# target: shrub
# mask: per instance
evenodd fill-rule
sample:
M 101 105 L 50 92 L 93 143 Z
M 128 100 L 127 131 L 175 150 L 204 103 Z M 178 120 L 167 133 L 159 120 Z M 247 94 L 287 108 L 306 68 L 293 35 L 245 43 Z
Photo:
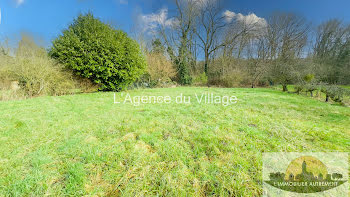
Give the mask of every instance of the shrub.
M 245 86 L 249 84 L 245 79 L 247 79 L 247 74 L 243 71 L 239 69 L 233 69 L 231 70 L 227 70 L 229 71 L 219 74 L 210 74 L 209 77 L 209 84 L 212 85 L 224 87 L 241 87 Z
M 203 73 L 202 73 L 199 75 L 195 77 L 194 78 L 194 85 L 208 85 L 208 78 L 206 74 L 205 73 L 204 71 Z
M 14 65 L 15 70 L 13 74 L 14 78 L 18 81 L 20 86 L 26 93 L 29 97 L 41 95 L 62 95 L 66 94 L 73 93 L 74 87 L 74 82 L 71 73 L 63 70 L 63 67 L 47 57 L 25 58 L 20 57 L 16 59 L 16 63 Z
M 295 93 L 300 94 L 300 92 L 302 92 L 304 88 L 304 85 L 300 84 L 298 84 L 294 86 Z
M 245 62 L 243 61 L 232 58 L 222 58 L 224 57 L 212 62 L 209 69 L 208 78 L 208 83 L 211 85 L 226 87 L 236 87 L 249 86 L 250 84 L 248 73 L 247 71 L 243 69 Z
M 53 41 L 53 45 L 49 53 L 50 55 L 68 68 L 73 70 L 75 74 L 89 79 L 93 82 L 100 85 L 100 90 L 111 91 L 119 91 L 124 89 L 138 78 L 144 71 L 146 64 L 138 43 L 127 36 L 127 34 L 119 30 L 116 30 L 109 25 L 103 23 L 90 13 L 85 15 L 79 15 L 64 33 Z
M 324 85 L 323 87 L 322 85 L 321 91 L 326 94 L 326 102 L 330 101 L 329 100 L 330 97 L 334 102 L 343 103 L 344 96 L 349 95 L 348 90 L 345 89 L 337 86 L 335 85 Z
M 304 85 L 304 90 L 307 92 L 309 92 L 311 97 L 313 97 L 313 93 L 314 91 L 319 89 L 318 85 L 313 83 L 309 83 Z
M 310 83 L 314 80 L 315 76 L 312 74 L 308 74 L 304 76 L 304 81 L 308 83 Z
M 155 86 L 166 83 L 170 83 L 172 80 L 176 75 L 176 71 L 173 65 L 163 54 L 159 53 L 150 53 L 148 54 L 147 55 L 147 62 L 148 66 L 147 69 L 147 73 L 145 77 L 152 86 Z
M 177 72 L 178 74 L 178 81 L 183 85 L 191 85 L 192 83 L 192 75 L 191 77 L 189 66 L 190 68 L 190 63 L 189 63 L 185 61 L 177 61 L 176 63 L 178 66 Z
M 11 100 L 11 98 L 23 98 L 44 95 L 61 95 L 73 93 L 75 90 L 75 82 L 72 77 L 72 73 L 65 70 L 63 66 L 59 64 L 54 60 L 48 57 L 45 49 L 38 47 L 28 36 L 23 36 L 16 51 L 16 56 L 13 57 L 5 55 L 0 56 L 1 65 L 0 66 L 0 89 L 2 89 L 2 99 L 9 98 L 5 100 Z M 19 85 L 19 89 L 13 87 Z
M 89 79 L 80 77 L 75 75 L 76 76 L 73 76 L 74 79 L 77 83 L 77 88 L 81 91 L 79 92 L 88 93 L 97 92 L 100 88 L 100 86 L 99 85 L 94 83 L 90 80 Z

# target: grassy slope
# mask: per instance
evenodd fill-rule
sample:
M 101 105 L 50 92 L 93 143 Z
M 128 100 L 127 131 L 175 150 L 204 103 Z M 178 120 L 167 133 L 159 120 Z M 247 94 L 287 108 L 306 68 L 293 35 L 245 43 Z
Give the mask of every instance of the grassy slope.
M 316 99 L 320 101 L 325 102 L 326 96 L 326 94 L 325 94 L 319 90 L 315 90 L 313 93 L 313 99 Z M 343 104 L 346 106 L 350 107 L 350 96 L 346 94 L 343 97 Z M 295 86 L 293 85 L 288 85 L 288 91 L 291 93 L 295 93 Z M 307 92 L 304 91 L 300 92 L 300 95 L 306 96 L 307 97 L 311 97 L 310 92 Z M 282 91 L 282 87 L 281 85 L 277 85 L 272 87 L 273 89 Z M 341 87 L 350 90 L 350 86 L 348 86 L 342 85 L 338 87 Z M 328 102 L 332 104 L 338 104 L 335 102 L 331 100 L 330 98 Z
M 350 108 L 332 105 L 301 96 L 267 89 L 208 89 L 214 93 L 224 95 L 236 95 L 240 100 L 238 104 L 227 107 L 219 105 L 203 105 L 195 103 L 191 105 L 165 104 L 135 106 L 129 105 L 113 104 L 113 93 L 100 93 L 59 97 L 44 97 L 21 101 L 0 102 L 0 195 L 82 195 L 86 194 L 113 195 L 121 194 L 128 195 L 186 195 L 207 195 L 215 193 L 225 195 L 248 196 L 261 195 L 262 152 L 293 151 L 350 151 Z M 175 96 L 181 93 L 188 95 L 200 94 L 209 90 L 205 88 L 177 88 L 130 91 L 131 95 L 170 95 Z

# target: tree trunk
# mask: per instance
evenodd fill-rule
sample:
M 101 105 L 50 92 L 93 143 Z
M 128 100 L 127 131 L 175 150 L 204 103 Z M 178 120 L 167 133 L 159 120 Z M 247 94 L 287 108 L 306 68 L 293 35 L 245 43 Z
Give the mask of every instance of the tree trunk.
M 204 70 L 204 71 L 207 76 L 208 76 L 208 71 L 209 57 L 209 52 L 206 51 L 205 54 Z
M 288 90 L 287 85 L 282 85 L 283 87 L 283 92 L 287 92 Z
M 310 94 L 312 98 L 313 96 L 313 91 L 310 91 Z

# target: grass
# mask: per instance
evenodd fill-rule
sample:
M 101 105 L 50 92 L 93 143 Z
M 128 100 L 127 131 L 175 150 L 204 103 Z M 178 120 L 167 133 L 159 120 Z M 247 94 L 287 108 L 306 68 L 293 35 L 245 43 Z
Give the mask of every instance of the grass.
M 235 196 L 258 196 L 262 194 L 262 153 L 283 151 L 294 152 L 307 152 L 311 151 L 324 152 L 335 151 L 346 152 L 350 151 L 350 108 L 326 103 L 300 95 L 291 94 L 269 89 L 249 89 L 189 88 L 137 90 L 130 91 L 131 96 L 144 95 L 168 95 L 175 97 L 181 93 L 192 96 L 196 93 L 200 94 L 208 91 L 218 95 L 233 95 L 238 97 L 239 103 L 226 107 L 219 105 L 207 105 L 194 102 L 190 105 L 172 104 L 146 104 L 136 107 L 130 104 L 113 104 L 113 93 L 100 93 L 73 95 L 58 97 L 41 97 L 28 100 L 0 102 L 0 196 L 33 196 L 46 195 L 61 196 L 65 195 L 78 196 L 86 195 L 115 196 L 119 195 L 130 196 L 199 196 L 210 195 Z M 121 92 L 116 97 L 121 98 Z
M 313 97 L 311 98 L 321 101 L 325 102 L 326 96 L 327 95 L 319 90 L 315 90 L 314 92 L 313 90 Z M 350 107 L 350 96 L 345 94 L 343 97 L 342 105 Z M 296 92 L 295 87 L 294 85 L 288 85 L 288 92 L 290 93 L 294 93 Z M 310 92 L 302 91 L 298 94 L 308 97 L 311 97 Z M 282 86 L 278 85 L 276 86 L 271 87 L 276 90 L 282 91 Z M 348 86 L 342 85 L 338 87 L 341 87 L 350 90 L 350 86 Z M 341 104 L 339 103 L 335 102 L 330 99 L 329 100 L 328 102 L 332 104 Z
M 347 89 L 350 89 L 350 86 L 344 86 L 346 85 L 342 86 L 343 87 Z

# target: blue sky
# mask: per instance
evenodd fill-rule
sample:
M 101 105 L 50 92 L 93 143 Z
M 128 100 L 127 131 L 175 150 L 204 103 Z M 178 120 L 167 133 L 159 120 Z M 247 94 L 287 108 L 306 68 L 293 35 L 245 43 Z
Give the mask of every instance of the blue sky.
M 94 15 L 106 22 L 112 23 L 117 27 L 129 33 L 131 33 L 136 23 L 142 19 L 147 19 L 151 20 L 153 16 L 158 16 L 162 12 L 159 10 L 166 10 L 164 17 L 167 19 L 171 14 L 172 7 L 171 0 L 1 0 L 0 5 L 1 12 L 0 39 L 7 38 L 14 39 L 18 38 L 21 32 L 27 32 L 42 40 L 47 47 L 51 40 L 55 38 L 63 29 L 67 27 L 74 17 L 81 13 L 92 11 Z M 227 0 L 227 10 L 245 15 L 252 13 L 261 18 L 265 18 L 275 11 L 291 11 L 305 16 L 314 26 L 323 21 L 333 18 L 340 18 L 346 22 L 350 22 L 350 0 L 243 0 Z

